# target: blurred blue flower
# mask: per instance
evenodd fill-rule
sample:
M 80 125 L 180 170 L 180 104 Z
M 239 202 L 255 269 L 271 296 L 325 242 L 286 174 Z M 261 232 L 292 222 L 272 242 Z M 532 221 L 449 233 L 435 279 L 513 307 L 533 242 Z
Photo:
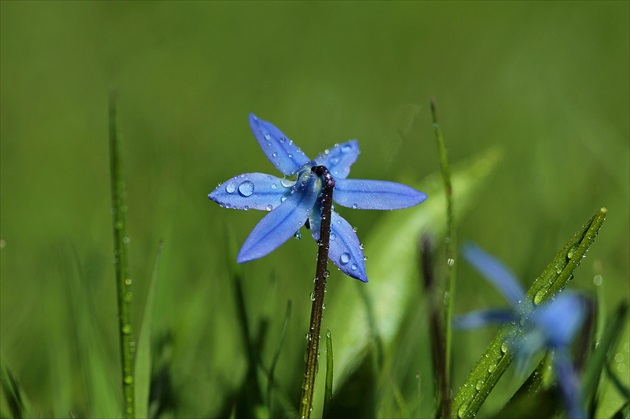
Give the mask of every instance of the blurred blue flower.
M 581 404 L 579 379 L 574 369 L 570 354 L 570 344 L 575 334 L 583 322 L 585 309 L 582 298 L 577 294 L 565 291 L 554 299 L 533 309 L 529 316 L 523 316 L 519 308 L 525 294 L 515 276 L 500 262 L 477 246 L 469 243 L 462 247 L 462 252 L 467 261 L 472 265 L 506 297 L 512 307 L 508 309 L 481 310 L 454 318 L 454 327 L 462 329 L 474 328 L 493 322 L 503 323 L 520 321 L 525 333 L 515 342 L 517 362 L 522 368 L 536 352 L 543 350 L 554 350 L 553 366 L 566 406 L 570 418 L 582 418 L 586 416 Z
M 249 122 L 254 135 L 266 156 L 277 169 L 283 174 L 283 178 L 261 173 L 245 173 L 221 183 L 208 197 L 223 207 L 244 210 L 252 209 L 271 211 L 255 227 L 246 240 L 237 257 L 237 262 L 242 263 L 257 259 L 267 255 L 296 234 L 305 223 L 315 240 L 320 240 L 322 181 L 311 169 L 316 166 L 326 166 L 335 181 L 333 199 L 339 205 L 355 209 L 393 210 L 411 207 L 419 204 L 427 198 L 425 194 L 403 184 L 385 181 L 347 179 L 351 166 L 358 158 L 359 148 L 357 140 L 351 140 L 324 151 L 314 160 L 309 159 L 301 149 L 275 126 L 250 113 Z M 362 245 L 349 223 L 333 210 L 331 224 L 329 258 L 345 274 L 367 283 Z

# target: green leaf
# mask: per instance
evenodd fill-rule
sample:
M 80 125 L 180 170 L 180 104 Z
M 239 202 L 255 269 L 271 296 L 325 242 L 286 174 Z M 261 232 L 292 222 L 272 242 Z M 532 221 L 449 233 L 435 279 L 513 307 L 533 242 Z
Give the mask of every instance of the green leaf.
M 454 408 L 460 418 L 471 418 L 475 416 L 483 403 L 511 362 L 513 355 L 512 342 L 515 338 L 519 330 L 519 326 L 512 324 L 502 327 L 486 351 L 482 356 L 456 395 L 454 401 Z M 545 302 L 564 287 L 583 258 L 597 235 L 607 213 L 606 209 L 602 208 L 575 234 L 531 286 L 519 307 L 519 311 L 525 317 L 529 316 L 535 307 Z
M 163 246 L 162 242 L 160 242 L 158 248 L 150 281 L 141 324 L 139 334 L 135 364 L 135 407 L 136 417 L 143 418 L 149 417 L 148 414 L 151 380 L 152 353 L 151 349 L 153 317 L 156 298 L 159 272 L 159 264 Z
M 390 212 L 383 215 L 367 240 L 365 248 L 370 257 L 366 264 L 370 282 L 365 284 L 346 279 L 334 284 L 335 290 L 327 295 L 327 311 L 324 320 L 329 328 L 336 331 L 335 377 L 336 389 L 340 388 L 350 372 L 360 365 L 370 343 L 378 336 L 377 345 L 389 345 L 397 334 L 409 305 L 418 288 L 417 256 L 417 244 L 422 233 L 429 233 L 437 239 L 444 237 L 445 231 L 444 215 L 446 208 L 443 185 L 439 172 L 412 186 L 428 194 L 429 199 L 419 206 L 405 210 Z M 502 155 L 498 149 L 491 149 L 471 160 L 452 167 L 452 177 L 454 200 L 458 203 L 455 214 L 458 220 L 476 202 L 480 190 Z M 321 405 L 314 408 L 321 412 Z

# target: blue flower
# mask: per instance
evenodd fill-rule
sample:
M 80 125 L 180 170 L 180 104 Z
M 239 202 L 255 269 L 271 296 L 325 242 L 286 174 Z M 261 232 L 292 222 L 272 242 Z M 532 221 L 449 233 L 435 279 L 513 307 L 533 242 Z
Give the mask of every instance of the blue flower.
M 522 367 L 536 353 L 542 350 L 554 350 L 553 366 L 566 406 L 569 417 L 574 418 L 587 417 L 581 405 L 579 378 L 574 369 L 570 354 L 570 344 L 583 321 L 585 311 L 582 296 L 566 291 L 554 299 L 533 309 L 530 315 L 523 317 L 519 308 L 525 294 L 515 276 L 500 262 L 477 246 L 472 244 L 468 244 L 462 247 L 462 252 L 467 261 L 472 265 L 506 297 L 512 307 L 508 309 L 481 310 L 454 318 L 455 328 L 474 328 L 493 322 L 520 322 L 524 329 L 524 335 L 515 342 L 517 361 Z
M 339 205 L 355 209 L 389 210 L 407 208 L 421 203 L 427 198 L 426 194 L 402 184 L 385 181 L 347 179 L 352 164 L 357 160 L 359 153 L 358 141 L 352 140 L 335 146 L 312 160 L 284 134 L 277 127 L 250 114 L 249 118 L 250 126 L 256 139 L 269 160 L 282 174 L 283 178 L 261 173 L 246 173 L 232 178 L 221 184 L 208 196 L 223 207 L 244 210 L 252 209 L 270 211 L 255 227 L 246 240 L 237 257 L 237 262 L 242 263 L 254 260 L 267 255 L 289 239 L 305 224 L 309 228 L 314 239 L 319 240 L 321 216 L 322 179 L 310 169 L 321 164 L 328 169 L 335 181 L 333 199 Z M 331 224 L 329 258 L 343 273 L 367 283 L 362 246 L 350 224 L 333 210 Z

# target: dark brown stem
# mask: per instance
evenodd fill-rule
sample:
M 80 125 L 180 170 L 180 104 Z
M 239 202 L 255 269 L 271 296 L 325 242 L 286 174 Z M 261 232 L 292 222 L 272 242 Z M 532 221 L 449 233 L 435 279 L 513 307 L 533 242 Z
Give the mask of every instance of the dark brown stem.
M 309 419 L 312 408 L 315 378 L 317 370 L 321 323 L 323 315 L 323 309 L 326 281 L 329 274 L 327 270 L 329 247 L 333 190 L 335 182 L 327 168 L 323 166 L 315 166 L 311 170 L 323 180 L 323 186 L 321 214 L 320 237 L 318 241 L 318 247 L 317 268 L 313 294 L 311 315 L 309 331 L 307 335 L 307 351 L 305 371 L 300 406 L 300 418 Z

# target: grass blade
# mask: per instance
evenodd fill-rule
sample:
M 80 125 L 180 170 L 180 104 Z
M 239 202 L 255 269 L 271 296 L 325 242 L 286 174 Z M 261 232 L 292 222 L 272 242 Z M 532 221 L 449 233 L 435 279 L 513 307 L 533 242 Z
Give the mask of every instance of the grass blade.
M 16 419 L 20 419 L 24 417 L 29 417 L 28 411 L 26 407 L 25 399 L 22 393 L 21 388 L 9 368 L 1 364 L 0 369 L 0 385 L 4 396 L 4 400 L 8 405 L 8 409 L 10 412 L 10 416 Z M 3 409 L 1 413 L 4 416 L 6 412 Z
M 126 232 L 126 213 L 127 209 L 126 200 L 125 183 L 122 172 L 122 153 L 120 145 L 121 141 L 118 130 L 116 100 L 115 94 L 111 91 L 109 101 L 109 129 L 110 163 L 114 249 L 114 262 L 115 266 L 118 310 L 123 396 L 124 394 L 124 415 L 128 418 L 135 418 L 134 405 L 134 365 L 133 342 L 131 318 L 131 304 L 132 300 L 131 285 L 128 268 L 128 245 L 129 239 Z
M 146 299 L 142 321 L 140 328 L 135 364 L 135 412 L 138 418 L 144 418 L 148 417 L 149 400 L 151 383 L 151 377 L 152 355 L 151 346 L 153 317 L 157 291 L 159 272 L 159 266 L 163 245 L 160 241 L 158 248 L 148 289 L 148 294 Z
M 435 315 L 443 317 L 442 325 L 435 325 L 444 329 L 442 332 L 435 331 L 437 336 L 433 337 L 443 339 L 444 354 L 440 355 L 434 353 L 434 357 L 443 357 L 443 367 L 437 377 L 438 383 L 437 389 L 438 411 L 440 417 L 449 417 L 451 406 L 450 394 L 451 380 L 451 374 L 452 314 L 452 305 L 455 289 L 455 265 L 457 248 L 454 227 L 453 191 L 447 153 L 442 131 L 437 121 L 436 103 L 434 98 L 431 103 L 431 109 L 442 175 L 444 186 L 446 206 L 446 225 L 445 250 L 447 261 L 445 269 L 442 288 L 444 292 L 443 304 L 435 307 L 442 307 L 440 312 L 435 311 Z M 437 358 L 433 362 L 440 362 Z
M 331 334 L 330 329 L 328 329 L 326 335 L 327 360 L 326 365 L 326 374 L 325 393 L 323 411 L 323 418 L 329 417 L 330 407 L 332 403 L 333 397 L 333 355 L 332 338 Z

